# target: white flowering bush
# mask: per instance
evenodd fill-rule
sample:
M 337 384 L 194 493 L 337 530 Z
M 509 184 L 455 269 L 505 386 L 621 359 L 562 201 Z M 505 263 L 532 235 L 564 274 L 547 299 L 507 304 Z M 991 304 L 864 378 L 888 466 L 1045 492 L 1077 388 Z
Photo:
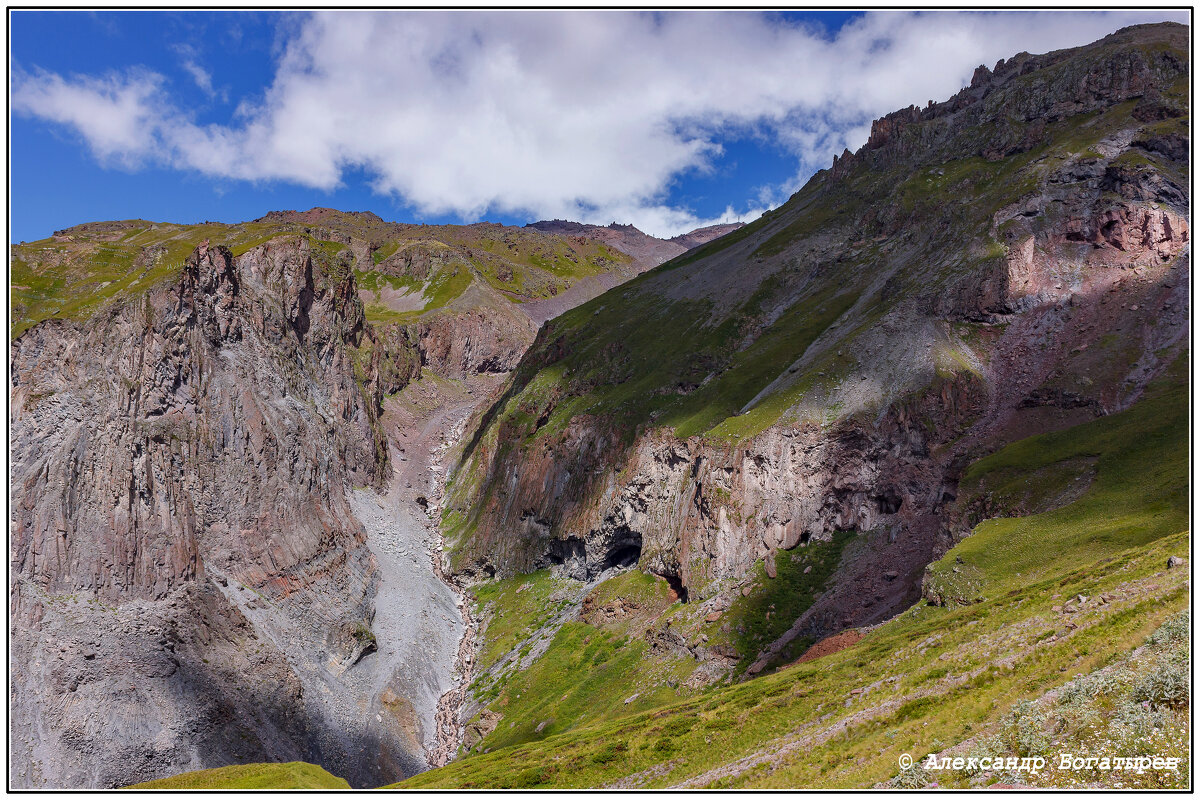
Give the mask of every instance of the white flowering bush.
M 1168 655 L 1157 660 L 1149 671 L 1139 679 L 1133 687 L 1133 698 L 1135 702 L 1147 702 L 1153 706 L 1175 708 L 1187 708 L 1190 698 L 1190 676 L 1186 661 L 1173 658 Z
M 1190 612 L 1185 611 L 1167 621 L 1147 639 L 1147 645 L 1153 648 L 1163 648 L 1171 645 L 1186 644 L 1190 641 Z
M 1048 723 L 1047 716 L 1039 706 L 1028 700 L 1023 700 L 1014 705 L 1011 711 L 1002 719 L 1000 738 L 1006 748 L 1006 752 L 1013 753 L 1020 756 L 1029 756 L 1046 755 L 1051 740 L 1046 729 Z
M 918 763 L 902 770 L 899 774 L 892 779 L 890 783 L 892 787 L 900 789 L 919 789 L 924 788 L 930 785 L 931 781 L 926 772 Z

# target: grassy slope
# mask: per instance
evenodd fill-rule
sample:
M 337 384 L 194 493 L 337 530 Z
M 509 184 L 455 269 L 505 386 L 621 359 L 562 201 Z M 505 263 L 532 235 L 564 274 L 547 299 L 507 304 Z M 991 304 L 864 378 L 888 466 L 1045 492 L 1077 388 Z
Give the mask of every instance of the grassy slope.
M 365 305 L 366 316 L 371 323 L 380 325 L 394 322 L 403 324 L 417 321 L 424 314 L 444 307 L 457 298 L 470 286 L 472 278 L 471 270 L 460 264 L 454 264 L 440 270 L 426 281 L 421 281 L 405 276 L 396 276 L 374 271 L 356 271 L 356 277 L 361 288 L 374 295 L 374 300 L 368 299 Z M 384 286 L 421 295 L 422 308 L 410 311 L 395 311 L 380 300 L 380 290 Z
M 162 282 L 176 280 L 187 256 L 203 241 L 228 246 L 236 256 L 279 236 L 304 235 L 315 251 L 329 263 L 345 245 L 302 233 L 298 227 L 267 223 L 179 225 L 138 220 L 119 224 L 127 226 L 116 230 L 69 229 L 67 237 L 57 237 L 16 245 L 11 248 L 11 335 L 15 337 L 44 319 L 85 320 L 110 298 L 137 296 Z
M 1135 409 L 1058 432 L 1031 437 L 1013 444 L 969 467 L 962 482 L 965 503 L 973 496 L 988 495 L 994 507 L 1029 502 L 1029 493 L 1051 495 L 1063 492 L 1094 469 L 1095 476 L 1081 498 L 1063 507 L 1031 516 L 989 519 L 949 554 L 929 568 L 927 587 L 948 598 L 971 600 L 974 596 L 1007 590 L 1060 573 L 1187 527 L 1187 475 L 1188 455 L 1187 359 L 1181 356 L 1164 378 L 1150 385 Z M 1054 530 L 1054 547 L 1047 547 L 1045 531 Z
M 473 751 L 489 750 L 542 739 L 602 719 L 611 719 L 661 707 L 701 692 L 700 686 L 686 682 L 699 664 L 681 649 L 651 646 L 647 631 L 674 632 L 690 644 L 721 648 L 738 662 L 734 673 L 744 672 L 764 647 L 776 639 L 811 605 L 836 567 L 843 549 L 855 534 L 844 531 L 831 543 L 817 543 L 776 554 L 776 578 L 768 578 L 762 561 L 757 562 L 752 582 L 755 591 L 740 597 L 718 619 L 710 622 L 690 607 L 676 604 L 664 579 L 634 570 L 603 582 L 589 594 L 590 605 L 599 607 L 619 600 L 626 610 L 612 621 L 573 619 L 554 632 L 546 628 L 570 604 L 564 596 L 581 583 L 551 576 L 548 570 L 486 584 L 476 589 L 476 617 L 487 619 L 472 694 L 504 719 Z M 549 633 L 551 640 L 544 653 L 521 670 L 519 666 L 537 633 Z M 811 641 L 800 639 L 784 656 L 798 657 Z
M 820 595 L 830 577 L 837 568 L 844 549 L 856 535 L 856 531 L 836 531 L 831 542 L 812 542 L 789 551 L 778 551 L 775 555 L 777 573 L 775 579 L 768 579 L 763 561 L 757 562 L 754 569 L 754 590 L 750 595 L 738 596 L 722 617 L 723 625 L 709 634 L 709 643 L 718 644 L 726 637 L 740 656 L 739 673 L 751 664 L 760 652 L 786 632 Z M 781 654 L 783 658 L 797 658 L 813 643 L 810 639 L 798 638 Z
M 1177 534 L 1128 550 L 1105 563 L 970 606 L 945 608 L 920 606 L 870 633 L 862 642 L 832 655 L 665 708 L 573 731 L 547 740 L 469 757 L 400 784 L 411 788 L 595 787 L 641 773 L 646 787 L 665 787 L 748 757 L 759 763 L 727 776 L 711 775 L 701 785 L 756 788 L 869 786 L 895 777 L 902 752 L 918 758 L 995 725 L 1016 700 L 1039 695 L 1077 673 L 1093 670 L 1124 654 L 1171 614 L 1188 606 L 1185 571 L 1162 572 L 1168 555 L 1187 555 L 1187 534 Z M 1110 591 L 1128 592 L 1130 598 L 1073 618 L 1076 629 L 1057 639 L 1064 623 L 1052 607 L 1079 593 L 1091 597 Z M 617 759 L 604 758 L 614 745 L 622 749 Z
M 1186 570 L 1163 570 L 1168 556 L 1188 554 L 1186 437 L 1179 424 L 1186 413 L 1186 369 L 1181 363 L 1130 410 L 1056 435 L 1021 441 L 976 464 L 968 475 L 984 484 L 1001 485 L 1022 471 L 1077 463 L 1081 451 L 1095 456 L 1097 475 L 1089 491 L 1065 509 L 999 524 L 985 521 L 941 562 L 981 558 L 978 604 L 917 607 L 869 632 L 862 641 L 830 656 L 731 686 L 714 689 L 662 708 L 583 725 L 565 733 L 472 756 L 404 782 L 405 787 L 589 787 L 639 775 L 638 785 L 659 787 L 698 777 L 702 785 L 767 788 L 868 786 L 895 778 L 900 753 L 919 757 L 999 727 L 1016 700 L 1038 697 L 1075 674 L 1088 672 L 1125 657 L 1152 630 L 1189 603 Z M 1123 473 L 1139 467 L 1152 469 L 1157 491 Z M 1093 599 L 1092 604 L 1067 617 L 1061 607 L 1077 594 Z M 1028 563 L 1029 541 L 1037 541 L 1042 563 L 1035 572 Z M 1116 508 L 1121 522 L 1106 529 L 1102 523 Z M 1012 535 L 1009 525 L 1024 525 L 1030 538 Z M 1096 538 L 1085 534 L 1089 520 L 1100 531 Z M 579 664 L 576 679 L 589 673 Z
M 523 643 L 530 635 L 548 622 L 554 615 L 565 607 L 566 601 L 561 598 L 561 591 L 579 585 L 575 580 L 553 577 L 547 569 L 539 572 L 507 580 L 493 582 L 479 587 L 475 592 L 475 617 L 488 617 L 491 630 L 476 665 L 477 671 L 482 672 L 498 662 L 506 654 Z
M 126 788 L 136 790 L 251 790 L 262 789 L 285 790 L 343 790 L 351 788 L 344 779 L 335 776 L 318 766 L 303 762 L 237 765 L 184 773 L 172 777 L 135 784 Z
M 238 226 L 237 232 L 226 232 L 228 226 L 212 225 L 181 226 L 160 225 L 137 220 L 125 223 L 128 227 L 116 231 L 72 233 L 70 242 L 53 238 L 12 246 L 10 259 L 11 307 L 10 331 L 14 337 L 45 318 L 84 320 L 104 301 L 118 295 L 138 292 L 175 277 L 188 254 L 206 238 L 235 247 L 262 235 L 261 225 Z M 136 263 L 144 247 L 153 254 Z
M 517 228 L 486 224 L 466 226 L 395 226 L 371 256 L 376 266 L 397 252 L 422 251 L 437 253 L 439 263 L 424 280 L 371 268 L 358 272 L 360 286 L 375 295 L 375 300 L 366 302 L 368 318 L 373 322 L 411 322 L 432 311 L 446 306 L 459 296 L 476 280 L 500 292 L 516 303 L 553 296 L 565 290 L 578 280 L 611 272 L 626 276 L 632 275 L 630 257 L 594 240 L 578 237 L 565 237 Z M 387 307 L 378 293 L 382 285 L 423 295 L 423 308 L 413 311 L 396 311 Z
M 530 651 L 530 637 L 570 605 L 562 596 L 581 586 L 577 581 L 555 578 L 547 570 L 485 585 L 477 590 L 478 614 L 488 622 L 472 688 L 474 695 L 503 716 L 500 726 L 477 746 L 477 750 L 494 749 L 544 738 L 602 717 L 610 718 L 664 705 L 689 692 L 678 687 L 692 670 L 691 659 L 669 652 L 653 652 L 642 634 L 672 608 L 672 601 L 665 580 L 633 570 L 600 584 L 589 595 L 592 604 L 598 607 L 620 598 L 632 611 L 608 624 L 592 624 L 576 619 L 547 632 L 552 638 L 545 652 L 523 670 L 517 665 Z
M 889 783 L 902 789 L 936 785 L 945 788 L 973 788 L 997 782 L 1029 784 L 1039 788 L 1055 788 L 1178 789 L 1187 787 L 1191 755 L 1189 700 L 1191 681 L 1190 656 L 1190 612 L 1185 611 L 1170 618 L 1135 651 L 1115 658 L 1111 664 L 1077 678 L 1033 701 L 1020 701 L 995 726 L 938 754 L 939 763 L 951 757 L 1001 755 L 1007 758 L 1052 753 L 1070 753 L 1076 757 L 1101 756 L 1119 753 L 1126 757 L 1176 758 L 1178 769 L 1161 769 L 1125 770 L 1115 773 L 1098 767 L 1061 769 L 1059 759 L 1047 758 L 1047 765 L 1037 776 L 993 768 L 989 771 L 960 761 L 960 768 L 925 770 L 924 765 L 904 771 Z

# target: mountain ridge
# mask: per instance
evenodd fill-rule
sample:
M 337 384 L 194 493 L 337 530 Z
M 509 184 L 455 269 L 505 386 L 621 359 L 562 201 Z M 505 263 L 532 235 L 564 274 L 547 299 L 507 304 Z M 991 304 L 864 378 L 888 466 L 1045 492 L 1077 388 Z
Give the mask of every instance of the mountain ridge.
M 579 223 L 555 219 L 529 223 L 525 227 L 549 233 L 586 236 L 606 243 L 634 258 L 645 270 L 659 265 L 685 252 L 743 227 L 742 223 L 725 223 L 706 226 L 666 239 L 662 239 L 645 234 L 634 226 L 614 222 L 607 226 Z
M 927 113 L 913 108 L 882 117 L 869 144 L 816 174 L 788 203 L 734 233 L 684 254 L 545 324 L 498 400 L 481 416 L 454 472 L 444 518 L 452 568 L 478 592 L 527 580 L 590 584 L 625 563 L 664 582 L 683 603 L 662 608 L 656 629 L 631 638 L 672 656 L 681 699 L 713 683 L 769 673 L 831 635 L 881 624 L 921 599 L 928 566 L 953 548 L 979 521 L 958 511 L 964 467 L 1024 437 L 1069 429 L 1131 408 L 1186 350 L 1190 245 L 1185 148 L 1188 126 L 1186 28 L 1163 25 L 1126 29 L 1089 46 L 1044 56 L 1017 56 Z M 540 711 L 555 724 L 536 729 L 539 696 L 503 667 L 486 671 L 463 718 L 481 734 L 471 753 L 558 736 L 598 718 L 584 709 Z M 606 691 L 662 685 L 645 658 Z M 838 564 L 824 582 L 805 583 L 802 570 L 828 557 Z M 542 659 L 568 659 L 552 648 Z

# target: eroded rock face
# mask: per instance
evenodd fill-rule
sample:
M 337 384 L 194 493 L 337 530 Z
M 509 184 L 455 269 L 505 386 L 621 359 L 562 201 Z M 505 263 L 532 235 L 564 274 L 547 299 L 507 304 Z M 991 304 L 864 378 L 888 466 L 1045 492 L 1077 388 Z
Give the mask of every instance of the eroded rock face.
M 574 418 L 560 437 L 520 451 L 482 440 L 474 457 L 488 466 L 482 524 L 463 564 L 467 572 L 504 575 L 552 565 L 581 580 L 595 574 L 636 544 L 640 568 L 678 580 L 697 601 L 740 581 L 759 558 L 812 541 L 827 541 L 839 530 L 874 532 L 872 549 L 859 551 L 833 588 L 812 608 L 804 635 L 824 636 L 847 626 L 877 622 L 917 598 L 922 568 L 968 532 L 948 514 L 965 457 L 1002 442 L 1119 410 L 1133 402 L 1147 382 L 1172 359 L 1186 333 L 1188 231 L 1181 211 L 1163 205 L 1124 204 L 1100 213 L 1080 202 L 1080 215 L 1101 220 L 1083 249 L 1072 238 L 1079 216 L 1047 214 L 1048 196 L 1031 216 L 1028 205 L 996 215 L 1010 245 L 1006 257 L 945 293 L 913 297 L 897 304 L 894 323 L 881 323 L 877 345 L 882 360 L 863 359 L 863 368 L 821 401 L 849 407 L 856 399 L 851 387 L 885 365 L 911 369 L 928 384 L 874 419 L 856 414 L 829 427 L 813 424 L 776 426 L 738 447 L 724 447 L 662 433 L 644 436 L 626 450 L 612 424 L 585 416 Z M 917 327 L 899 321 L 916 313 L 986 325 L 988 357 L 978 374 L 940 380 L 932 363 L 906 364 L 889 356 L 885 340 L 905 329 L 919 351 L 939 345 L 936 336 L 926 346 Z M 1141 354 L 1119 380 L 1092 382 L 1087 376 L 1104 374 L 1104 355 L 1087 351 L 1102 337 L 1119 335 Z M 1099 194 L 1098 186 L 1076 185 L 1071 190 Z
M 457 378 L 476 373 L 505 373 L 514 368 L 534 338 L 537 331 L 525 316 L 503 307 L 495 308 L 483 304 L 466 309 L 442 312 L 413 326 L 417 336 L 423 364 L 440 375 Z
M 832 592 L 812 614 L 814 633 L 880 618 L 917 595 L 915 583 L 934 553 L 944 505 L 954 499 L 954 484 L 943 461 L 931 458 L 930 447 L 945 443 L 944 435 L 932 435 L 922 420 L 935 414 L 946 423 L 945 432 L 955 431 L 986 398 L 981 382 L 948 382 L 913 404 L 898 406 L 876 422 L 848 421 L 831 431 L 818 425 L 773 428 L 740 447 L 716 447 L 697 438 L 682 440 L 663 433 L 643 437 L 614 470 L 607 460 L 620 457 L 620 445 L 578 420 L 568 429 L 564 446 L 526 453 L 520 468 L 503 466 L 509 479 L 495 488 L 485 512 L 503 534 L 485 542 L 475 562 L 465 561 L 466 570 L 480 575 L 507 574 L 551 566 L 583 581 L 612 566 L 637 564 L 644 570 L 665 576 L 689 602 L 702 601 L 743 581 L 755 563 L 777 551 L 831 538 L 837 530 L 880 531 L 886 552 L 878 558 L 862 558 L 857 572 L 874 577 L 892 569 L 906 581 L 846 582 L 846 592 Z M 851 612 L 843 608 L 848 602 L 860 606 Z
M 178 279 L 137 299 L 114 303 L 84 324 L 48 322 L 35 326 L 12 345 L 10 515 L 11 549 L 12 784 L 22 788 L 107 788 L 202 767 L 256 760 L 308 759 L 340 770 L 355 748 L 382 743 L 357 739 L 312 703 L 328 677 L 316 674 L 315 663 L 334 673 L 362 653 L 362 629 L 369 629 L 376 566 L 344 493 L 348 485 L 379 485 L 387 465 L 369 386 L 379 381 L 352 360 L 369 331 L 347 269 L 317 266 L 304 240 L 274 240 L 235 259 L 226 248 L 201 246 L 189 257 Z

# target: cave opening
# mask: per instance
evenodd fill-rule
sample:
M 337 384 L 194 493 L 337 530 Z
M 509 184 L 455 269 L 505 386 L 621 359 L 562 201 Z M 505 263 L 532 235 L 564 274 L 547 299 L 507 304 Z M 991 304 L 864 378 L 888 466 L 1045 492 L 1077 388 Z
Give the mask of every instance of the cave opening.
M 640 546 L 634 546 L 630 545 L 621 547 L 608 553 L 602 565 L 602 571 L 613 567 L 624 568 L 628 568 L 636 566 L 640 558 L 641 551 Z
M 681 603 L 687 604 L 688 600 L 688 591 L 680 576 L 671 574 L 662 574 L 661 576 L 666 580 L 671 590 Z
M 592 573 L 597 574 L 613 568 L 627 569 L 636 566 L 640 559 L 642 550 L 642 538 L 641 534 L 626 527 L 622 527 L 615 531 L 601 560 Z
M 893 488 L 888 488 L 881 494 L 874 498 L 878 511 L 883 514 L 894 514 L 899 512 L 903 505 L 903 498 L 897 490 Z

